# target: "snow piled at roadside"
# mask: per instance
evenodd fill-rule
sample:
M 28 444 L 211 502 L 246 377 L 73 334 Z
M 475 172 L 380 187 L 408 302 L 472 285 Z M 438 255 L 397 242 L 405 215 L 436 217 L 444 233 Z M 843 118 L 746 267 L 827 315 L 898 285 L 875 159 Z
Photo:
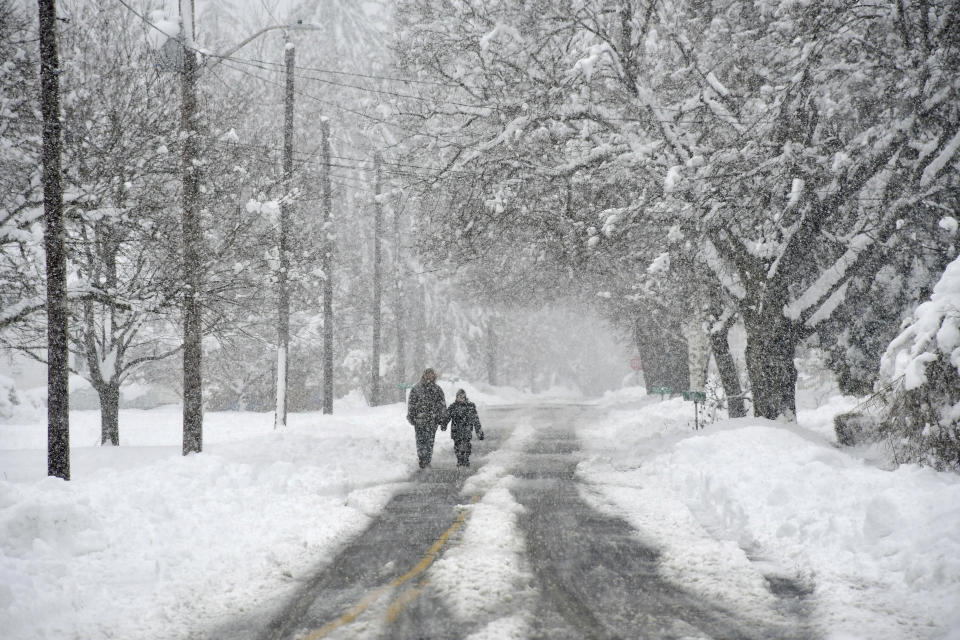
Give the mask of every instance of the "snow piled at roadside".
M 564 401 L 581 399 L 581 394 L 577 391 L 557 386 L 551 387 L 535 394 L 512 387 L 491 385 L 481 382 L 475 382 L 460 380 L 437 379 L 437 383 L 444 392 L 447 403 L 452 403 L 455 398 L 456 391 L 461 388 L 465 390 L 469 399 L 482 408 L 492 406 L 507 406 L 537 402 Z
M 579 435 L 591 455 L 577 469 L 595 503 L 623 516 L 663 551 L 662 571 L 702 595 L 732 603 L 760 617 L 777 605 L 763 576 L 786 578 L 810 594 L 812 624 L 827 638 L 935 638 L 960 636 L 960 619 L 956 612 L 960 589 L 960 477 L 906 465 L 890 472 L 873 467 L 834 447 L 826 436 L 821 413 L 816 413 L 817 430 L 753 418 L 716 423 L 697 433 L 688 426 L 691 407 L 675 399 L 657 403 L 652 399 L 638 409 L 611 411 L 607 420 L 584 428 Z
M 72 482 L 44 477 L 44 450 L 34 447 L 44 434 L 43 425 L 0 425 L 0 471 L 21 481 L 0 481 L 0 623 L 8 640 L 64 637 L 89 639 L 186 637 L 200 627 L 229 620 L 246 607 L 287 593 L 302 574 L 359 532 L 389 499 L 413 469 L 412 439 L 399 404 L 345 415 L 293 414 L 286 432 L 273 432 L 271 414 L 207 414 L 204 454 L 180 456 L 179 410 L 121 412 L 123 447 L 74 447 Z M 80 413 L 72 423 L 74 443 L 95 443 L 99 428 L 97 412 Z

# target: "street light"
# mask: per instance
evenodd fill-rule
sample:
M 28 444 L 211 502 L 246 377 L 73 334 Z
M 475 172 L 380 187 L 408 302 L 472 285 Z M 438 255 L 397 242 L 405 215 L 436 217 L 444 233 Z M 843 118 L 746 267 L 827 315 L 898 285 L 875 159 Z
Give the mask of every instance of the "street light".
M 210 53 L 194 50 L 207 58 L 200 70 L 211 69 L 225 60 L 251 42 L 265 33 L 276 30 L 290 31 L 301 30 L 322 30 L 321 26 L 299 20 L 295 23 L 283 25 L 268 26 L 254 33 L 236 45 L 221 53 Z M 168 37 L 164 43 L 155 53 L 157 69 L 163 72 L 183 73 L 184 67 L 184 44 L 182 34 L 176 37 Z M 208 61 L 214 59 L 213 63 Z

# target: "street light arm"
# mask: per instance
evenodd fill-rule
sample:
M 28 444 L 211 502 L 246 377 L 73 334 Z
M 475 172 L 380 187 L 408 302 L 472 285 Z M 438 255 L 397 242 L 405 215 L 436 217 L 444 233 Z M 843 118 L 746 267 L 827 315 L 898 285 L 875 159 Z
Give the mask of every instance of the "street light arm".
M 322 27 L 315 25 L 299 22 L 295 24 L 283 25 L 274 25 L 266 27 L 258 31 L 223 53 L 209 55 L 213 58 L 217 60 L 206 66 L 207 69 L 212 68 L 224 60 L 229 58 L 235 53 L 255 39 L 267 32 L 274 30 L 320 30 Z

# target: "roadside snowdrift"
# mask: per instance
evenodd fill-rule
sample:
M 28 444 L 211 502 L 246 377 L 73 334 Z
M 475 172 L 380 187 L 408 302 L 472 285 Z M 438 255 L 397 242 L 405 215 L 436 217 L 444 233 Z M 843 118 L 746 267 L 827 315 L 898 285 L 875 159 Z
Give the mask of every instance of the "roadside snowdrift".
M 272 414 L 209 414 L 205 422 L 205 453 L 181 457 L 179 453 L 179 409 L 121 412 L 123 447 L 74 447 L 73 481 L 44 478 L 43 424 L 0 426 L 0 476 L 17 475 L 20 482 L 0 481 L 0 625 L 9 640 L 45 638 L 181 638 L 284 592 L 294 578 L 362 529 L 415 467 L 410 434 L 399 405 L 334 416 L 293 414 L 287 432 L 272 432 Z M 74 443 L 96 443 L 100 416 L 95 412 L 73 414 Z
M 592 456 L 580 465 L 580 473 L 602 500 L 665 550 L 664 571 L 709 596 L 734 601 L 749 596 L 753 606 L 767 606 L 763 576 L 789 580 L 799 591 L 810 591 L 812 624 L 828 638 L 941 638 L 946 633 L 960 634 L 956 605 L 960 596 L 960 477 L 906 465 L 893 472 L 875 468 L 837 449 L 820 433 L 805 428 L 753 418 L 716 423 L 697 433 L 690 428 L 693 407 L 678 400 L 650 401 L 636 410 L 612 410 L 609 419 L 580 433 Z

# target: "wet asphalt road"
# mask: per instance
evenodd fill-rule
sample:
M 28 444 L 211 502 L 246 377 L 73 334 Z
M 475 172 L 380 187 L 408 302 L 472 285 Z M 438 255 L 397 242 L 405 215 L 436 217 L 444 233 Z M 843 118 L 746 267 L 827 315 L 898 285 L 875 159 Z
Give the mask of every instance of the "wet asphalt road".
M 518 520 L 527 548 L 526 564 L 534 579 L 514 601 L 530 621 L 530 638 L 558 640 L 587 638 L 742 639 L 795 639 L 815 637 L 806 620 L 805 588 L 781 577 L 769 578 L 771 590 L 784 605 L 773 620 L 750 619 L 691 594 L 658 575 L 658 551 L 644 545 L 641 538 L 625 521 L 597 512 L 581 498 L 575 473 L 581 450 L 574 434 L 575 421 L 600 417 L 596 409 L 571 405 L 484 411 L 486 441 L 474 445 L 472 473 L 484 464 L 487 453 L 502 446 L 519 417 L 531 418 L 538 435 L 520 456 L 511 474 L 518 478 L 512 490 L 516 500 L 526 508 Z M 429 586 L 429 565 L 460 536 L 467 512 L 459 507 L 472 499 L 460 493 L 464 480 L 444 451 L 435 456 L 432 468 L 396 495 L 364 533 L 343 549 L 333 562 L 318 567 L 289 600 L 215 630 L 208 637 L 238 640 L 319 640 L 323 638 L 462 638 L 482 629 L 490 620 L 457 621 Z

